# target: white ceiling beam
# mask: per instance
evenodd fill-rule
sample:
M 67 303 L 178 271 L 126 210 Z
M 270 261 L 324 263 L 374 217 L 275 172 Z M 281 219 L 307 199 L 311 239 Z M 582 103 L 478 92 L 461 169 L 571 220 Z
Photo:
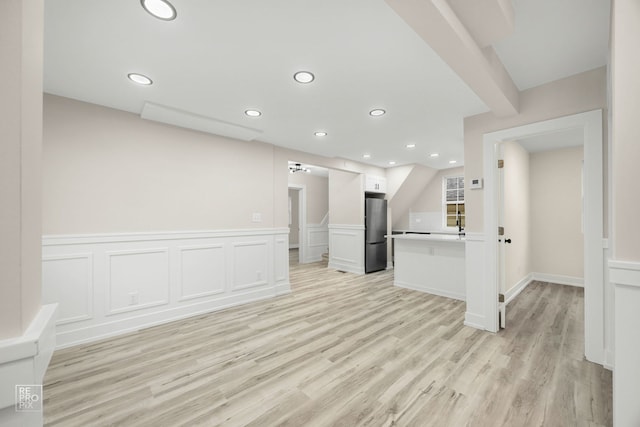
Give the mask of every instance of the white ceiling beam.
M 497 116 L 508 116 L 518 114 L 519 92 L 502 63 L 491 46 L 481 47 L 455 12 L 447 0 L 385 0 L 394 11 L 442 58 Z M 508 10 L 498 20 L 496 25 L 509 26 Z M 490 26 L 492 22 L 486 22 L 484 26 Z M 502 4 L 502 0 L 493 0 Z M 499 9 L 505 11 L 504 7 Z

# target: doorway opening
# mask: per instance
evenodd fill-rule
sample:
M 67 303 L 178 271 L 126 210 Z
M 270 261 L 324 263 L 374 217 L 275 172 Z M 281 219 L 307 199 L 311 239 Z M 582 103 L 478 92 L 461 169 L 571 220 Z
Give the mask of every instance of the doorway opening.
M 499 205 L 498 187 L 499 183 L 498 160 L 500 143 L 524 139 L 556 132 L 577 129 L 582 132 L 584 152 L 583 183 L 584 193 L 583 205 L 584 241 L 584 283 L 585 317 L 584 321 L 585 337 L 585 356 L 589 361 L 604 364 L 605 342 L 605 319 L 604 310 L 605 302 L 603 232 L 603 153 L 602 110 L 601 109 L 485 134 L 483 143 L 485 184 L 484 197 L 484 245 L 486 260 L 483 284 L 483 295 L 485 311 L 485 329 L 496 333 L 499 328 L 499 247 L 500 241 L 498 218 Z
M 506 323 L 508 304 L 531 283 L 538 282 L 584 287 L 583 187 L 582 182 L 584 151 L 582 129 L 573 129 L 498 144 L 498 209 L 499 227 L 498 236 L 499 306 L 500 328 L 509 327 Z
M 288 180 L 289 200 L 289 225 L 290 231 L 289 238 L 290 260 L 300 264 L 306 264 L 321 261 L 328 253 L 328 169 L 323 167 L 289 160 L 289 176 Z
M 289 240 L 290 266 L 295 260 L 295 263 L 302 263 L 304 252 L 304 235 L 303 231 L 306 227 L 306 212 L 304 211 L 306 206 L 306 187 L 294 184 L 289 184 L 288 191 Z

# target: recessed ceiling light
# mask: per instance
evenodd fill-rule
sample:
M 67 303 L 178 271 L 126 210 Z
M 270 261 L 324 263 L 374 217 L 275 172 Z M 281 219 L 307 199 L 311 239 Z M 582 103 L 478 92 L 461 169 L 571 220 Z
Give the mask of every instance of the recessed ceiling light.
M 141 5 L 145 10 L 156 18 L 169 21 L 169 20 L 173 20 L 177 17 L 177 13 L 175 9 L 172 4 L 165 0 L 141 0 Z
M 132 81 L 141 85 L 150 85 L 154 82 L 148 77 L 141 74 L 135 73 L 130 73 L 129 75 L 128 73 L 128 78 Z
M 431 158 L 435 158 L 439 157 L 439 154 L 437 153 L 431 153 L 430 156 Z
M 294 74 L 294 78 L 297 82 L 305 84 L 308 83 L 312 82 L 315 78 L 314 74 L 310 72 L 306 71 L 299 71 Z
M 396 163 L 396 161 L 389 161 L 389 165 L 395 165 Z
M 371 158 L 371 155 L 369 154 L 363 154 L 363 158 L 367 159 Z
M 315 136 L 322 137 L 327 136 L 327 132 L 321 131 L 319 131 L 314 133 Z
M 455 160 L 451 160 L 450 159 L 449 164 L 454 164 L 458 162 Z
M 404 146 L 408 149 L 412 149 L 416 147 L 416 144 L 406 144 L 406 146 Z
M 249 116 L 250 117 L 257 117 L 261 116 L 262 113 L 260 111 L 252 109 L 249 109 L 245 111 L 245 115 Z
M 374 109 L 369 112 L 370 115 L 375 117 L 377 116 L 381 116 L 385 114 L 386 112 L 385 110 L 381 109 Z

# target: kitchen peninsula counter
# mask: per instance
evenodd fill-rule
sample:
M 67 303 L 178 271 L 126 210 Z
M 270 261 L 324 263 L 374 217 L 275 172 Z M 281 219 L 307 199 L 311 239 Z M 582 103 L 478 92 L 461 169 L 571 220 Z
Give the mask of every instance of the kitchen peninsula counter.
M 411 289 L 460 300 L 466 300 L 465 277 L 465 238 L 456 234 L 396 234 L 387 236 L 394 240 L 394 285 L 400 287 Z

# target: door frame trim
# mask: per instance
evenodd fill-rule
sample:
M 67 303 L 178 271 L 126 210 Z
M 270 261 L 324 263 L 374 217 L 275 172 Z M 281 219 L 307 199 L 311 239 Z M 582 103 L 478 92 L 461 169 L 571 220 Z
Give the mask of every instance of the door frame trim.
M 485 186 L 484 193 L 485 275 L 483 287 L 483 295 L 485 311 L 485 330 L 498 332 L 498 270 L 497 259 L 498 253 L 497 230 L 498 224 L 497 207 L 497 143 L 569 129 L 582 128 L 584 133 L 584 169 L 583 176 L 584 194 L 583 207 L 584 211 L 585 305 L 585 355 L 588 360 L 603 364 L 605 351 L 604 328 L 605 319 L 604 312 L 605 290 L 604 286 L 603 213 L 604 202 L 603 193 L 603 113 L 600 109 L 483 134 L 483 161 Z

